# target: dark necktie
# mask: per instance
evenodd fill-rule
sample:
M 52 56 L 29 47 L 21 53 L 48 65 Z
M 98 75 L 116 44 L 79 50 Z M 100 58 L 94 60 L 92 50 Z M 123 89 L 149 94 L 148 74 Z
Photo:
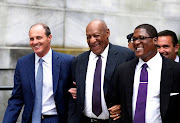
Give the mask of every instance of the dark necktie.
M 147 93 L 148 77 L 148 73 L 146 68 L 148 67 L 147 64 L 143 64 L 142 67 L 140 78 L 140 82 L 139 86 L 137 99 L 136 103 L 136 107 L 134 119 L 134 123 L 145 123 L 145 115 L 146 103 Z
M 43 59 L 40 58 L 39 61 L 39 65 L 36 77 L 35 84 L 35 98 L 33 111 L 32 116 L 32 123 L 41 123 L 41 119 L 42 103 L 42 94 L 43 78 L 43 67 L 42 65 Z
M 102 110 L 101 101 L 101 73 L 102 63 L 101 56 L 97 56 L 100 58 L 97 60 L 96 67 L 94 75 L 93 91 L 92 98 L 92 111 L 97 117 L 101 114 Z

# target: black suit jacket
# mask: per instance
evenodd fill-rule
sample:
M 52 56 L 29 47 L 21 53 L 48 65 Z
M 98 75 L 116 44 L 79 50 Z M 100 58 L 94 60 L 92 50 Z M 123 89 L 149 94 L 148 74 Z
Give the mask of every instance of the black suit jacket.
M 160 110 L 161 116 L 163 123 L 179 123 L 180 121 L 180 117 L 179 119 L 180 113 L 180 98 L 179 94 L 173 96 L 169 96 L 173 93 L 180 93 L 180 64 L 166 58 L 162 56 L 163 61 L 162 62 L 161 80 L 160 83 Z M 121 104 L 122 106 L 121 118 L 120 118 L 119 122 L 124 123 L 132 123 L 132 102 L 133 88 L 135 69 L 138 62 L 138 58 L 136 58 L 126 63 L 119 66 L 116 74 L 115 89 L 116 87 L 115 92 L 113 98 L 113 103 L 116 104 Z
M 73 73 L 74 81 L 76 82 L 77 92 L 77 100 L 71 99 L 69 107 L 69 112 L 68 119 L 69 123 L 78 123 L 82 114 L 83 109 L 84 111 L 85 92 L 85 87 L 86 75 L 89 57 L 90 51 L 88 51 L 83 53 L 74 59 L 73 64 Z M 134 58 L 135 56 L 133 51 L 127 48 L 110 44 L 109 45 L 109 49 L 108 54 L 105 71 L 104 82 L 104 93 L 105 99 L 107 106 L 108 107 L 112 106 L 112 102 L 111 99 L 113 87 L 112 82 L 114 78 L 114 74 L 115 70 L 119 64 L 121 64 Z

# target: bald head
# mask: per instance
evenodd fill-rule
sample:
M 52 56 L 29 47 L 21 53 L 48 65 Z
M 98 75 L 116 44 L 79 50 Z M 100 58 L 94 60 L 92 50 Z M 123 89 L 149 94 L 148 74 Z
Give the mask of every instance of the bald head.
M 102 32 L 106 32 L 108 29 L 106 24 L 103 20 L 97 19 L 92 21 L 87 25 L 86 32 L 88 28 L 91 27 L 91 28 L 94 27 L 94 28 L 98 26 L 99 28 Z
M 109 38 L 110 32 L 108 28 L 107 27 L 106 23 L 102 20 L 100 20 L 96 19 L 96 20 L 91 21 L 87 26 L 86 30 L 87 42 L 89 46 L 90 49 L 94 54 L 99 55 L 103 52 L 109 43 Z

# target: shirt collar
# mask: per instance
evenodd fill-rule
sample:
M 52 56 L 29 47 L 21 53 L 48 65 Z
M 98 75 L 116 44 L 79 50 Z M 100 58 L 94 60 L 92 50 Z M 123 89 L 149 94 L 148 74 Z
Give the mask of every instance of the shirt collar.
M 146 63 L 147 64 L 149 69 L 154 69 L 155 68 L 156 70 L 156 66 L 161 63 L 162 63 L 162 62 L 158 62 L 161 60 L 162 61 L 162 58 L 159 53 L 158 51 L 155 56 L 150 59 L 150 60 L 146 62 L 143 61 L 143 60 L 139 58 L 138 66 L 137 66 L 140 70 L 142 66 L 144 63 Z M 155 64 L 156 64 L 156 65 L 155 66 Z
M 50 62 L 52 58 L 52 49 L 50 47 L 50 49 L 46 55 L 42 57 L 39 57 L 35 52 L 35 63 L 38 63 L 39 59 L 42 58 L 44 62 L 49 63 L 50 63 Z
M 174 61 L 177 62 L 179 62 L 179 56 L 177 54 L 176 57 Z
M 109 44 L 108 44 L 104 51 L 101 53 L 101 57 L 103 58 L 107 57 L 109 49 Z M 94 54 L 91 50 L 90 54 L 92 57 L 92 59 L 94 59 L 98 56 L 95 54 Z

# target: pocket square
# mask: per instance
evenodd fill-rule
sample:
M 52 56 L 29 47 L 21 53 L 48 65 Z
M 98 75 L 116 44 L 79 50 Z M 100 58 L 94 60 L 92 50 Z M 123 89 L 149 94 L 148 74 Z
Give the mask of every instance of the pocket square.
M 180 93 L 170 93 L 170 96 L 178 95 Z

